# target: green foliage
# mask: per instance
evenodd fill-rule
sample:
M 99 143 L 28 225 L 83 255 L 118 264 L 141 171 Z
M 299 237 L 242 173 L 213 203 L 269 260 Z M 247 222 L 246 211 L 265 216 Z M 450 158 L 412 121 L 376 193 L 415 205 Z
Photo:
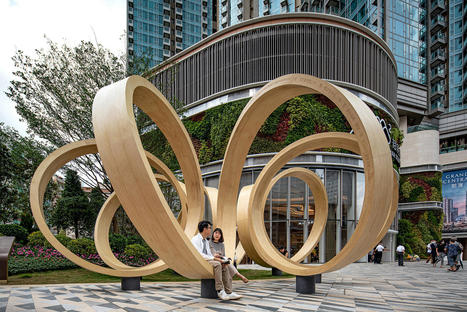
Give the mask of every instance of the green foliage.
M 266 138 L 259 137 L 257 136 L 254 140 L 250 148 L 249 153 L 250 154 L 255 154 L 273 152 L 278 152 L 285 147 L 286 147 L 286 143 L 284 141 L 280 142 L 276 142 Z
M 399 227 L 397 239 L 397 242 L 403 244 L 406 248 L 409 254 L 416 254 L 420 256 L 427 256 L 426 251 L 426 245 L 433 239 L 437 241 L 441 240 L 443 217 L 443 213 L 439 211 L 433 211 L 425 211 L 405 212 L 402 219 L 399 220 Z
M 206 163 L 212 160 L 214 152 L 212 147 L 208 145 L 208 142 L 206 141 L 202 141 L 200 150 L 199 151 L 199 162 L 202 163 Z
M 25 244 L 27 241 L 28 233 L 26 229 L 19 225 L 15 224 L 0 224 L 0 233 L 1 233 L 5 236 L 13 236 L 17 239 L 15 241 L 18 243 Z
M 15 67 L 14 78 L 11 82 L 6 95 L 15 103 L 16 111 L 28 125 L 28 131 L 38 137 L 49 146 L 54 149 L 79 140 L 90 139 L 94 137 L 92 122 L 92 103 L 98 90 L 127 76 L 126 65 L 126 60 L 115 55 L 109 50 L 98 44 L 82 41 L 73 47 L 66 44 L 60 45 L 46 38 L 46 46 L 42 49 L 37 49 L 29 56 L 19 49 L 12 58 Z M 98 154 L 84 156 L 68 165 L 74 168 L 92 186 L 96 186 L 106 177 Z M 104 187 L 113 192 L 110 183 L 104 183 Z
M 69 246 L 68 245 L 72 239 L 64 234 L 65 233 L 61 231 L 58 235 L 55 236 L 56 238 L 62 245 L 67 246 Z
M 442 176 L 441 172 L 429 172 L 425 173 L 421 173 L 408 175 L 400 175 L 400 202 L 408 202 L 431 201 L 442 201 L 442 185 L 441 180 Z
M 71 239 L 66 247 L 72 252 L 79 255 L 84 255 L 95 254 L 97 253 L 94 242 L 93 240 L 86 238 L 80 238 L 76 239 Z
M 145 246 L 147 246 L 147 245 L 143 239 L 140 235 L 130 235 L 128 236 L 127 237 L 127 245 L 137 244 Z
M 41 246 L 46 247 L 51 246 L 46 239 L 42 233 L 43 232 L 37 231 L 36 231 L 29 234 L 28 239 L 28 244 L 31 246 Z
M 29 137 L 22 137 L 17 131 L 12 128 L 0 123 L 0 222 L 6 223 L 22 219 L 21 220 L 22 225 L 30 232 L 33 226 L 29 202 L 29 186 L 35 170 L 44 158 L 48 149 L 42 144 Z M 49 202 L 51 197 L 50 186 L 46 190 L 44 207 L 46 214 L 49 207 Z
M 111 248 L 113 252 L 117 252 L 120 253 L 124 251 L 127 244 L 127 238 L 124 236 L 120 234 L 110 234 L 109 239 Z
M 10 275 L 18 274 L 23 273 L 44 271 L 53 270 L 62 270 L 79 267 L 69 260 L 63 257 L 53 257 L 47 258 L 43 257 L 39 258 L 33 257 L 18 257 L 14 258 L 10 257 L 8 263 L 8 271 Z
M 402 245 L 406 248 L 406 252 L 409 254 L 413 253 L 411 246 L 415 245 L 414 244 L 414 239 L 413 226 L 411 222 L 409 220 L 405 219 L 401 219 L 400 218 L 398 227 L 397 244 L 401 244 Z
M 403 142 L 404 136 L 403 132 L 398 128 L 394 126 L 391 129 L 391 138 L 400 146 L 401 146 Z
M 93 228 L 98 209 L 103 201 L 102 197 L 98 203 L 94 201 L 90 202 L 81 187 L 81 183 L 77 172 L 69 169 L 67 169 L 64 188 L 52 214 L 51 223 L 61 229 L 73 228 L 77 239 L 80 235 L 88 235 L 92 233 Z M 95 191 L 93 196 L 98 196 Z M 95 207 L 90 206 L 92 202 Z
M 126 246 L 126 247 L 124 251 L 127 256 L 137 258 L 145 258 L 151 255 L 152 251 L 146 247 L 139 244 L 133 244 Z

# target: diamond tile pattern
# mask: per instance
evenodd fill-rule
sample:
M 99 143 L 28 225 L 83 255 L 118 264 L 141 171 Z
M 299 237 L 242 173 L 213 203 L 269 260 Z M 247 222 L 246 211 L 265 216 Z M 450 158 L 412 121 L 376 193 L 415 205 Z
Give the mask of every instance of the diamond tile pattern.
M 0 286 L 0 311 L 119 311 L 137 312 L 144 311 L 216 311 L 220 312 L 239 311 L 357 311 L 467 311 L 466 291 L 467 287 L 467 271 L 462 270 L 455 273 L 448 272 L 444 269 L 436 268 L 423 263 L 408 263 L 403 267 L 399 267 L 395 264 L 385 264 L 379 265 L 354 263 L 339 271 L 323 274 L 322 283 L 316 285 L 316 294 L 310 295 L 296 294 L 295 289 L 295 279 L 252 281 L 248 284 L 234 282 L 234 291 L 244 296 L 238 301 L 224 301 L 200 298 L 200 282 L 164 283 L 143 283 L 140 291 L 122 291 L 119 284 L 83 284 L 15 286 Z

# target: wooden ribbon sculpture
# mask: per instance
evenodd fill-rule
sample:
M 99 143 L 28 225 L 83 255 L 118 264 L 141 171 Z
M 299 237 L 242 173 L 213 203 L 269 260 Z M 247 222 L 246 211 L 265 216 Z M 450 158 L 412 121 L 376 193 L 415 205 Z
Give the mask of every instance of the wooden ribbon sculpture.
M 197 157 L 189 135 L 175 111 L 163 95 L 148 81 L 138 76 L 129 77 L 99 90 L 94 100 L 92 113 L 95 138 L 68 144 L 51 153 L 37 169 L 31 183 L 30 198 L 33 215 L 39 228 L 49 242 L 66 257 L 79 266 L 99 273 L 123 277 L 142 276 L 159 272 L 169 267 L 187 278 L 213 278 L 213 267 L 204 260 L 189 240 L 197 233 L 197 225 L 204 213 L 204 196 L 207 195 L 213 214 L 213 224 L 223 229 L 227 256 L 240 258 L 246 253 L 257 263 L 300 276 L 306 276 L 339 269 L 363 256 L 385 235 L 397 212 L 398 180 L 392 168 L 391 155 L 384 133 L 370 108 L 349 91 L 312 76 L 299 74 L 291 74 L 276 79 L 265 85 L 247 104 L 236 123 L 226 150 L 218 189 L 204 187 Z M 54 237 L 45 221 L 43 209 L 43 198 L 46 187 L 53 174 L 69 161 L 86 154 L 98 152 L 115 191 L 105 202 L 97 218 L 94 235 L 97 252 L 108 267 L 92 264 L 71 252 Z M 328 206 L 324 185 L 316 174 L 304 168 L 293 168 L 278 173 L 287 162 L 307 151 L 331 147 L 340 148 L 362 155 L 365 172 L 365 193 L 363 206 L 359 221 L 354 233 L 343 249 L 326 264 L 312 266 L 299 263 L 315 248 L 326 225 Z M 333 132 L 311 135 L 291 144 L 275 155 L 264 168 L 254 184 L 245 187 L 239 192 L 240 179 L 249 148 L 261 126 L 272 112 L 287 100 L 305 94 L 323 94 L 338 106 L 354 130 L 354 134 Z M 316 208 L 315 218 L 311 233 L 301 249 L 290 259 L 283 257 L 270 241 L 264 226 L 264 208 L 267 196 L 276 181 L 285 176 L 293 176 L 306 182 L 315 198 Z M 120 262 L 111 251 L 108 234 L 111 221 L 120 204 L 142 237 L 158 256 L 159 260 L 142 267 L 131 267 Z M 168 140 L 176 156 L 183 174 L 184 184 L 180 183 L 169 169 L 157 158 L 144 150 L 139 137 L 133 111 L 133 103 L 153 120 Z M 182 217 L 176 220 L 162 193 L 157 180 L 169 181 L 179 194 L 182 206 Z M 241 244 L 236 245 L 237 229 Z M 154 176 L 153 168 L 159 173 Z

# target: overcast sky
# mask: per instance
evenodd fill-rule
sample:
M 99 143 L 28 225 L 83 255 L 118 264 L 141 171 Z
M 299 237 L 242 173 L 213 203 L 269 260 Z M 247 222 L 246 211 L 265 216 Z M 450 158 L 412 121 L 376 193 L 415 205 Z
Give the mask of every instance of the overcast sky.
M 56 42 L 74 44 L 82 40 L 97 41 L 117 54 L 123 54 L 125 42 L 122 37 L 126 28 L 126 2 L 122 0 L 0 0 L 0 26 L 2 37 L 2 42 L 0 50 L 0 121 L 17 129 L 21 134 L 25 135 L 26 125 L 19 121 L 19 117 L 16 113 L 13 103 L 6 97 L 5 93 L 13 76 L 14 67 L 11 58 L 17 49 L 25 51 L 29 56 L 33 53 L 34 49 L 44 47 L 45 43 L 44 35 Z

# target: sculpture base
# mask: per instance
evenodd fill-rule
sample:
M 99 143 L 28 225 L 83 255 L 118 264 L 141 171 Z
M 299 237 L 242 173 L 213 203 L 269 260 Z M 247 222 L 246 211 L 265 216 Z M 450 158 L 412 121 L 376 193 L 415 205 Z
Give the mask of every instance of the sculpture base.
M 201 298 L 216 299 L 218 298 L 218 295 L 215 286 L 215 280 L 213 279 L 202 279 L 201 282 Z
M 297 293 L 306 294 L 314 294 L 315 292 L 315 280 L 314 276 L 296 276 L 296 291 Z
M 315 283 L 321 283 L 322 281 L 322 275 L 320 274 L 316 274 L 318 275 L 313 275 L 315 279 Z
M 140 290 L 140 285 L 141 277 L 122 277 L 121 280 L 121 289 L 124 290 Z
M 272 276 L 282 276 L 282 271 L 278 269 L 273 267 L 272 270 Z

